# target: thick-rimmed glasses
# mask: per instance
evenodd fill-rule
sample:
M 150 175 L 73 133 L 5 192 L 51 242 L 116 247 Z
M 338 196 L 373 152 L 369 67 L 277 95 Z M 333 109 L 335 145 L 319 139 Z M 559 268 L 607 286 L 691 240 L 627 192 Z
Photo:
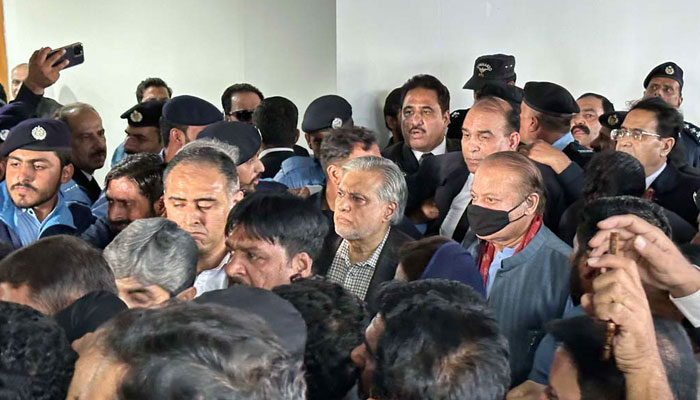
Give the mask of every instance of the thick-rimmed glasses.
M 637 141 L 641 141 L 645 135 L 646 136 L 661 138 L 661 136 L 655 133 L 652 133 L 637 129 L 630 130 L 623 128 L 619 129 L 613 129 L 610 134 L 611 140 L 617 141 L 625 137 L 631 137 Z

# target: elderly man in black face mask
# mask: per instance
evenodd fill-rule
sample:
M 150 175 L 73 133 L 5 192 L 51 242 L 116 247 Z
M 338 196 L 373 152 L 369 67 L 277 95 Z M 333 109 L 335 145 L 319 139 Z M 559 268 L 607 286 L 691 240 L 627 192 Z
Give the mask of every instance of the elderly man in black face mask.
M 470 225 L 480 240 L 476 252 L 478 266 L 486 288 L 488 303 L 499 323 L 501 331 L 509 340 L 512 384 L 517 385 L 525 379 L 532 365 L 532 356 L 543 333 L 544 324 L 563 315 L 569 295 L 569 274 L 568 257 L 572 249 L 555 236 L 543 223 L 543 213 L 545 200 L 543 180 L 538 168 L 523 155 L 516 152 L 499 152 L 489 156 L 480 163 L 471 189 L 472 201 L 466 209 Z

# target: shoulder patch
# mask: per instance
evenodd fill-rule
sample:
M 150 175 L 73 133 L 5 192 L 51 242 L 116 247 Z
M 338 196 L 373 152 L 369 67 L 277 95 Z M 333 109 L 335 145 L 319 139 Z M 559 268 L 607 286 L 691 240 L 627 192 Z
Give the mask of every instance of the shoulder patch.
M 700 128 L 691 123 L 687 122 L 685 122 L 683 132 L 685 132 L 689 137 L 693 138 L 696 143 L 700 146 Z

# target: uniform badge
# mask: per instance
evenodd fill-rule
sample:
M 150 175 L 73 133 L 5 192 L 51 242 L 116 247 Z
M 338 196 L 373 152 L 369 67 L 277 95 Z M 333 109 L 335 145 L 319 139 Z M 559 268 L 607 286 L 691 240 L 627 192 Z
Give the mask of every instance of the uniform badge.
M 4 141 L 6 140 L 8 135 L 10 131 L 7 129 L 2 129 L 4 130 L 0 130 L 0 140 Z
M 665 73 L 668 75 L 673 75 L 675 71 L 673 67 L 674 66 L 668 65 L 665 69 Z
M 32 129 L 31 133 L 32 137 L 36 140 L 43 140 L 46 138 L 47 134 L 46 130 L 42 127 L 41 126 L 37 126 Z
M 490 64 L 484 63 L 480 63 L 478 64 L 477 64 L 476 68 L 478 72 L 478 76 L 480 77 L 484 77 L 484 75 L 486 72 L 490 72 L 493 70 Z
M 608 117 L 608 124 L 612 126 L 616 126 L 619 122 L 619 120 L 617 114 L 613 114 Z
M 337 129 L 341 128 L 343 123 L 341 118 L 334 118 L 332 122 L 331 126 L 333 129 Z
M 130 116 L 129 117 L 132 122 L 137 123 L 141 122 L 143 120 L 143 116 L 139 111 L 135 110 L 130 114 Z

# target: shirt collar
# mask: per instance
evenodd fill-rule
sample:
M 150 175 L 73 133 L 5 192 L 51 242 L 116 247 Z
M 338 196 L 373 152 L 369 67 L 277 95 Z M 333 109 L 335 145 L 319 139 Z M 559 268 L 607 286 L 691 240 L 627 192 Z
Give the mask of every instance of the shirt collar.
M 79 171 L 81 172 L 85 175 L 88 180 L 88 182 L 92 181 L 93 177 L 93 175 L 86 172 L 82 170 Z
M 263 150 L 259 153 L 258 157 L 261 158 L 270 153 L 277 152 L 294 152 L 294 150 L 290 148 L 282 147 L 273 147 L 275 148 L 270 148 Z
M 369 265 L 373 268 L 376 267 L 379 257 L 387 240 L 391 228 L 387 230 L 387 231 L 381 243 L 380 243 L 372 254 L 367 260 L 355 263 L 355 265 Z M 340 246 L 344 246 L 343 258 L 346 265 L 353 265 L 349 258 L 349 243 L 344 239 Z
M 422 155 L 427 153 L 431 153 L 436 156 L 438 155 L 442 155 L 446 153 L 446 139 L 444 136 L 443 139 L 440 144 L 430 151 L 425 153 L 412 149 L 411 150 L 412 152 L 416 158 L 416 160 L 420 161 Z
M 553 143 L 552 142 L 552 146 L 558 150 L 563 151 L 566 146 L 575 141 L 575 140 L 571 132 L 567 132 L 566 134 L 557 140 Z
M 664 163 L 658 170 L 647 177 L 645 178 L 646 188 L 647 190 L 652 184 L 664 170 L 666 168 L 667 164 L 668 163 Z

